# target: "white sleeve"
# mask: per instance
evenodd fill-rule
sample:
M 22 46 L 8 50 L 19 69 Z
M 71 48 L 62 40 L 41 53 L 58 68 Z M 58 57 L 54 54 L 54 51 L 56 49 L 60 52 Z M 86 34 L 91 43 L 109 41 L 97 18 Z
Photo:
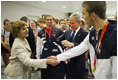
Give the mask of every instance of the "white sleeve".
M 86 51 L 88 50 L 89 46 L 89 33 L 87 36 L 81 44 L 65 52 L 58 55 L 57 56 L 58 61 L 64 61 L 71 58 L 78 56 L 82 54 Z
M 113 56 L 112 59 L 112 77 L 113 79 L 117 79 L 117 56 Z
M 41 43 L 41 39 L 38 35 L 37 37 L 36 50 L 37 54 L 36 55 L 37 59 L 40 59 L 40 54 L 42 54 L 43 44 Z

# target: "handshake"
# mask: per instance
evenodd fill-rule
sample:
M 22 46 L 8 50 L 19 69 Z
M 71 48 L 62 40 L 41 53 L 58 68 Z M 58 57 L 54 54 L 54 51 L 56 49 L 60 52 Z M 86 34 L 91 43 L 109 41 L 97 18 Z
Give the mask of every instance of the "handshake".
M 46 61 L 47 64 L 54 66 L 58 65 L 60 62 L 58 61 L 56 56 L 49 56 Z

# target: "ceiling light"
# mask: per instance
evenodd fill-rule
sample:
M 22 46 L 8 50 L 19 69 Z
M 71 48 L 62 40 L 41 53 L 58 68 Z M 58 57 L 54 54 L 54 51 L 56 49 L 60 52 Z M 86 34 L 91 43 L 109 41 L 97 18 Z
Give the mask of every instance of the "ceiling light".
M 45 2 L 47 1 L 43 1 L 41 2 Z
M 66 6 L 63 6 L 63 8 L 66 8 Z

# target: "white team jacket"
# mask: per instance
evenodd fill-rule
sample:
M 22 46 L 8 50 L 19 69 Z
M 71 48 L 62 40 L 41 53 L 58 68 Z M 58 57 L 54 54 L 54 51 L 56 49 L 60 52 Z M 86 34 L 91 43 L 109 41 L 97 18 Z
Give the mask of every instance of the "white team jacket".
M 97 71 L 93 72 L 94 77 L 97 79 L 99 78 L 100 79 L 106 79 L 115 78 L 116 80 L 117 76 L 117 56 L 112 56 L 108 59 L 97 59 L 96 66 L 96 70 Z M 89 41 L 89 38 L 90 34 L 87 35 L 87 36 L 81 44 L 69 50 L 68 51 L 58 55 L 57 56 L 58 61 L 64 61 L 68 59 L 73 58 L 73 57 L 81 55 L 83 53 L 89 49 L 90 51 L 90 56 L 91 64 L 91 68 L 93 68 L 94 60 L 95 51 L 92 45 Z

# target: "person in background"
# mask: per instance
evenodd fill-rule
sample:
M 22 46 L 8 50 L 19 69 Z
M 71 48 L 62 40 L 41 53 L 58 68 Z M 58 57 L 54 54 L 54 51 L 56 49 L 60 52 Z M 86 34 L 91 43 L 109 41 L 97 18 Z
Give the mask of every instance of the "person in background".
M 80 25 L 80 27 L 84 30 L 86 30 L 85 23 L 83 20 L 81 20 Z
M 43 14 L 42 17 L 43 21 L 45 17 L 45 16 L 49 14 Z
M 17 20 L 19 21 L 13 21 L 11 31 L 13 35 L 15 38 L 14 42 L 13 43 L 11 51 L 10 62 L 6 68 L 5 68 L 4 72 L 7 76 L 7 79 L 18 79 L 27 78 L 27 74 L 26 74 L 28 70 L 29 67 L 45 68 L 47 68 L 47 64 L 51 64 L 49 65 L 53 64 L 54 65 L 56 61 L 57 60 L 51 59 L 39 59 L 41 60 L 37 59 L 38 60 L 34 59 L 36 60 L 30 58 L 32 50 L 31 52 L 31 50 L 29 44 L 26 39 L 26 38 L 28 35 L 28 30 L 26 25 L 28 25 L 23 21 Z
M 58 19 L 53 18 L 53 26 L 57 28 L 58 28 Z
M 38 34 L 37 29 L 37 24 L 35 20 L 30 20 L 30 27 L 33 31 L 33 32 L 35 39 L 35 44 L 36 46 L 37 34 Z M 33 53 L 32 53 L 31 57 L 32 59 L 36 59 L 36 51 Z M 36 69 L 32 68 L 32 72 L 35 72 L 35 70 Z
M 84 39 L 87 35 L 88 33 L 81 28 L 80 27 L 80 21 L 81 23 L 80 18 L 81 17 L 77 14 L 72 14 L 69 19 L 70 24 L 70 28 L 72 28 L 68 30 L 63 34 L 64 35 L 58 38 L 58 39 L 62 41 L 63 42 L 61 42 L 64 47 L 65 47 L 65 52 L 67 49 L 67 51 L 72 48 L 80 44 Z M 83 79 L 85 74 L 85 54 L 80 55 L 82 56 L 78 56 L 74 58 L 70 59 L 65 62 L 66 64 L 66 78 L 69 79 Z
M 15 38 L 10 31 L 9 43 L 10 43 L 10 48 L 12 48 L 12 45 Z M 12 26 L 12 21 L 11 24 Z
M 35 37 L 35 42 L 37 39 L 37 33 L 38 35 L 37 28 L 37 24 L 35 20 L 31 20 L 30 22 L 30 26 L 33 31 L 33 33 Z
M 27 24 L 28 29 L 29 31 L 28 32 L 29 36 L 27 37 L 26 38 L 29 44 L 32 51 L 31 58 L 34 58 L 35 57 L 36 60 L 36 56 L 34 56 L 32 55 L 36 55 L 36 48 L 35 37 L 32 29 L 30 29 L 32 28 L 28 26 L 30 26 L 29 18 L 25 16 L 24 16 L 20 18 L 21 21 L 25 21 Z
M 7 66 L 9 63 L 10 52 L 11 50 L 9 42 L 10 33 L 11 27 L 10 21 L 7 19 L 5 19 L 3 23 L 4 23 L 4 26 L 2 30 L 1 31 L 1 52 L 5 66 Z
M 61 53 L 62 51 L 62 47 L 61 43 L 57 40 L 58 37 L 64 33 L 59 29 L 54 27 L 53 27 L 52 23 L 53 21 L 53 17 L 50 15 L 46 15 L 44 19 L 45 23 L 46 23 L 46 27 L 41 30 L 38 34 L 37 41 L 37 56 L 38 60 L 40 57 L 41 59 L 46 58 L 52 55 L 57 55 Z M 63 79 L 64 77 L 64 65 L 65 64 L 61 63 L 60 64 L 54 67 L 50 65 L 48 65 L 47 69 L 41 69 L 41 79 Z
M 69 21 L 69 19 L 65 18 L 64 19 L 64 20 L 66 24 L 67 27 L 70 28 Z
M 94 27 L 87 36 L 81 44 L 69 50 L 68 51 L 61 54 L 57 55 L 57 57 L 53 56 L 49 58 L 57 59 L 59 61 L 64 61 L 68 59 L 73 58 L 73 57 L 81 55 L 81 54 L 89 49 L 90 50 L 90 54 L 91 66 L 92 72 L 95 78 L 98 79 L 117 79 L 117 22 L 112 20 L 107 20 L 106 17 L 106 2 L 104 1 L 84 1 L 82 4 L 82 17 L 84 18 L 85 22 L 88 26 L 92 26 Z
M 67 27 L 66 22 L 64 19 L 60 19 L 59 22 L 60 28 L 59 26 L 60 30 L 62 30 L 64 32 L 68 29 L 68 25 Z
M 68 18 L 67 20 L 67 24 L 70 29 L 70 23 Z
M 45 23 L 43 19 L 44 18 L 39 18 L 37 21 L 37 32 L 38 32 L 44 28 L 45 27 Z

